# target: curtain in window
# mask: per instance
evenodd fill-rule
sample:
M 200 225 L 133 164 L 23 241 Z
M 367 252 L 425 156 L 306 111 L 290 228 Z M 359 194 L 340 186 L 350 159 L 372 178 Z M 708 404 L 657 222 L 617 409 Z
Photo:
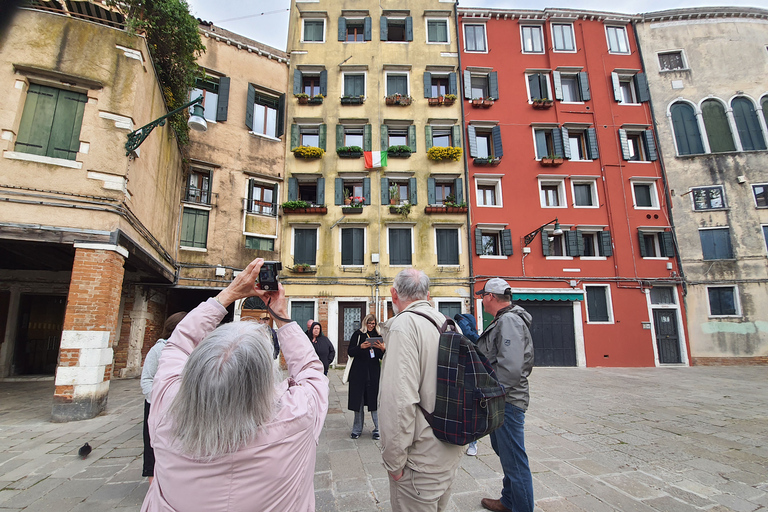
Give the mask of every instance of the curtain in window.
M 762 150 L 766 149 L 766 145 L 755 109 L 751 101 L 743 97 L 738 97 L 733 99 L 731 104 L 740 140 L 745 151 L 758 150 Z

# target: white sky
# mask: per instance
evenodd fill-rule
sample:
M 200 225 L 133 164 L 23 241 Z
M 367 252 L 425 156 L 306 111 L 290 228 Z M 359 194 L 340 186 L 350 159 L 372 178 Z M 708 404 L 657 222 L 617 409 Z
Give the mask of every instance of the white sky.
M 249 38 L 282 50 L 286 50 L 290 0 L 187 0 L 193 15 L 221 27 Z M 546 7 L 555 7 L 629 13 L 647 12 L 684 7 L 711 6 L 717 5 L 746 6 L 768 8 L 768 0 L 636 0 L 632 2 L 611 0 L 547 0 Z M 462 0 L 459 7 L 489 7 L 513 9 L 542 9 L 541 2 L 530 0 Z

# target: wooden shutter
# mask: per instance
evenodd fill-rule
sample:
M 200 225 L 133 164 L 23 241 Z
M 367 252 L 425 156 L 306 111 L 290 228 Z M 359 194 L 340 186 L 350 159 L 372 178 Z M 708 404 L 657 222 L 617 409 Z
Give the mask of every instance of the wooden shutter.
M 449 78 L 449 82 L 448 93 L 450 94 L 457 95 L 457 73 L 453 72 L 452 72 L 448 74 Z
M 413 21 L 411 16 L 409 16 L 405 18 L 405 29 L 406 41 L 413 41 Z
M 482 232 L 479 228 L 475 228 L 475 251 L 477 255 L 482 255 L 483 253 Z
M 336 146 L 337 150 L 345 145 L 344 142 L 344 126 L 341 124 L 337 124 L 336 127 Z
M 342 178 L 335 178 L 335 182 L 334 197 L 336 205 L 342 205 L 344 202 L 344 192 L 343 194 L 344 186 L 344 182 Z
M 471 75 L 470 71 L 466 70 L 463 73 L 463 79 L 464 95 L 465 99 L 472 99 L 471 92 Z
M 621 89 L 619 76 L 617 72 L 612 72 L 611 75 L 612 84 L 614 93 L 614 97 L 615 101 L 620 102 L 622 101 L 623 97 Z
M 674 249 L 674 243 L 673 236 L 671 231 L 665 231 L 660 234 L 661 235 L 660 240 L 662 246 L 663 256 L 670 257 L 674 257 L 675 252 Z
M 255 181 L 253 178 L 247 179 L 247 198 L 245 210 L 248 212 L 253 212 L 253 189 Z
M 541 99 L 551 99 L 548 85 L 547 80 L 548 73 L 542 73 L 537 75 L 539 80 L 540 85 L 539 85 L 541 93 Z
M 671 109 L 671 113 L 675 138 L 679 155 L 700 154 L 704 152 L 697 121 L 692 107 L 685 103 L 677 102 L 672 105 Z M 736 117 L 736 108 L 734 108 L 734 117 Z
M 293 85 L 293 94 L 295 95 L 303 92 L 303 75 L 301 70 L 296 69 L 294 70 Z
M 84 107 L 88 100 L 85 94 L 70 91 L 60 90 L 52 123 L 48 147 L 46 155 L 55 158 L 74 160 L 80 147 L 79 135 L 81 130 Z
M 354 259 L 354 228 L 346 228 L 341 230 L 341 265 L 354 265 Z
M 571 154 L 571 150 L 569 140 L 569 133 L 567 127 L 563 126 L 561 129 L 562 138 L 563 142 L 563 152 L 564 158 L 571 159 L 572 155 Z
M 296 124 L 292 124 L 291 127 L 291 135 L 290 148 L 291 152 L 294 149 L 299 146 L 299 126 Z
M 320 94 L 324 96 L 327 96 L 327 70 L 323 69 L 320 73 Z
M 248 84 L 245 119 L 245 123 L 247 127 L 250 131 L 253 131 L 254 111 L 255 98 L 256 92 L 254 87 L 252 84 Z M 291 148 L 295 147 L 295 145 Z
M 294 201 L 298 200 L 298 182 L 296 178 L 292 177 L 288 179 L 288 201 Z
M 458 125 L 454 125 L 452 128 L 452 146 L 455 147 L 460 147 L 462 146 L 461 141 L 461 127 Z
M 372 125 L 367 123 L 364 127 L 364 132 L 363 151 L 372 151 Z
M 476 128 L 470 124 L 467 128 L 468 134 L 469 156 L 474 159 L 478 154 L 476 136 Z
M 645 233 L 643 231 L 639 230 L 638 231 L 639 246 L 641 257 L 647 257 L 648 255 L 646 249 L 644 237 Z
M 325 177 L 319 177 L 316 181 L 316 203 L 319 205 L 325 205 Z
M 464 201 L 463 194 L 463 184 L 461 178 L 456 178 L 454 181 L 454 194 L 456 199 L 456 203 L 461 203 Z
M 410 125 L 408 128 L 408 142 L 412 153 L 415 153 L 417 150 L 416 125 Z
M 549 256 L 550 252 L 549 244 L 548 235 L 545 231 L 541 231 L 540 236 L 542 244 L 542 254 L 545 256 Z
M 646 76 L 644 73 L 637 73 L 634 77 L 637 99 L 640 102 L 648 102 L 650 98 L 649 88 Z
M 649 129 L 643 132 L 645 138 L 646 146 L 648 154 L 648 158 L 650 161 L 654 161 L 658 160 L 658 155 L 653 134 L 653 131 Z
M 557 71 L 553 71 L 552 76 L 553 76 L 554 90 L 554 95 L 555 99 L 563 101 L 563 95 L 561 78 L 561 74 Z
M 222 122 L 227 120 L 228 112 L 228 102 L 230 87 L 230 77 L 220 77 L 219 82 L 218 102 L 216 116 L 216 122 Z
M 318 137 L 319 141 L 318 143 L 320 148 L 324 150 L 326 150 L 327 129 L 327 125 L 325 124 L 321 124 L 320 126 L 319 124 Z
M 554 128 L 551 133 L 552 133 L 553 144 L 554 156 L 559 158 L 563 158 L 564 154 L 564 146 L 563 141 L 562 134 L 560 130 L 556 128 Z
M 277 109 L 276 130 L 276 137 L 281 137 L 285 132 L 285 108 L 286 94 L 281 94 L 278 99 Z
M 383 16 L 380 19 L 380 40 L 383 41 L 387 41 L 388 39 L 388 25 L 387 18 Z
M 42 156 L 46 156 L 50 138 L 59 93 L 58 89 L 30 83 L 16 140 L 16 151 Z
M 547 146 L 546 135 L 547 131 L 543 129 L 535 129 L 536 154 L 537 158 L 544 158 L 548 156 L 548 150 Z
M 389 179 L 384 177 L 381 180 L 381 205 L 387 205 L 390 203 L 389 184 Z
M 539 79 L 539 74 L 531 74 L 527 76 L 529 87 L 530 100 L 534 100 L 543 98 L 541 87 L 541 83 Z
M 454 229 L 435 229 L 436 241 L 437 259 L 438 265 L 459 265 L 458 242 L 458 230 Z
M 703 102 L 701 106 L 702 114 L 706 132 L 710 147 L 712 153 L 731 151 L 735 151 L 735 146 L 731 130 L 724 107 L 718 100 L 711 99 Z M 764 104 L 764 114 L 768 117 L 768 104 Z M 768 96 L 765 100 L 768 101 Z
M 364 40 L 367 41 L 371 41 L 372 39 L 372 18 L 369 16 L 364 18 Z
M 601 253 L 599 254 L 606 257 L 608 256 L 612 256 L 612 243 L 610 231 L 606 230 L 598 232 L 599 238 L 600 247 Z
M 431 98 L 431 81 L 432 81 L 430 72 L 425 72 L 423 73 L 423 77 L 424 97 L 427 98 Z
M 436 183 L 435 178 L 429 177 L 427 181 L 428 188 L 427 193 L 428 191 L 428 205 L 434 205 L 437 203 L 436 198 Z
M 409 202 L 413 205 L 417 204 L 417 178 L 409 178 Z
M 493 71 L 488 73 L 489 92 L 489 96 L 495 100 L 499 99 L 499 94 L 498 73 L 495 71 Z
M 346 40 L 346 19 L 343 17 L 339 17 L 338 20 L 338 41 L 342 42 Z
M 380 150 L 383 151 L 387 151 L 388 147 L 389 147 L 388 140 L 388 129 L 387 125 L 383 124 L 381 126 Z
M 628 161 L 632 158 L 631 157 L 628 141 L 627 132 L 623 129 L 619 129 L 619 134 L 620 142 L 623 158 Z
M 579 88 L 582 101 L 587 101 L 591 99 L 591 93 L 590 91 L 587 72 L 578 72 L 578 78 Z
M 577 228 L 575 237 L 576 239 L 577 252 L 576 254 L 580 256 L 584 256 L 585 250 L 585 246 L 583 236 L 583 232 Z
M 568 256 L 578 256 L 579 254 L 578 240 L 577 233 L 573 231 L 568 230 L 564 230 L 563 235 L 566 239 L 566 248 Z
M 501 134 L 501 130 L 499 125 L 495 125 L 492 129 L 493 155 L 494 157 L 499 158 L 503 156 L 503 147 Z
M 430 125 L 426 125 L 425 128 L 425 149 L 428 151 L 432 146 L 433 148 L 432 137 L 432 128 Z
M 371 183 L 369 177 L 365 177 L 363 180 L 363 185 L 364 205 L 371 205 Z
M 597 137 L 595 128 L 589 128 L 586 130 L 588 142 L 589 158 L 596 161 L 599 157 Z
M 513 247 L 511 234 L 511 230 L 507 229 L 503 229 L 501 233 L 501 239 L 502 251 L 504 255 L 509 256 L 513 255 Z

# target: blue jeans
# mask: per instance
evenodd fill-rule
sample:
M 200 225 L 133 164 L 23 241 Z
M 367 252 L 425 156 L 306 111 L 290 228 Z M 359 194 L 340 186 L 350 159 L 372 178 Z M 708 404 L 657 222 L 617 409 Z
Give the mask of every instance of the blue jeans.
M 491 443 L 495 452 L 499 457 L 504 472 L 503 487 L 501 498 L 501 503 L 507 508 L 516 512 L 534 512 L 534 503 L 532 479 L 524 443 L 524 432 L 525 412 L 521 409 L 508 403 L 505 406 L 505 413 L 504 422 L 502 426 L 490 434 Z
M 364 423 L 364 409 L 365 405 L 361 404 L 360 410 L 355 412 L 354 420 L 353 424 L 352 433 L 358 435 L 362 434 Z M 374 428 L 373 432 L 378 432 L 378 418 L 377 411 L 370 411 L 372 419 L 374 424 Z

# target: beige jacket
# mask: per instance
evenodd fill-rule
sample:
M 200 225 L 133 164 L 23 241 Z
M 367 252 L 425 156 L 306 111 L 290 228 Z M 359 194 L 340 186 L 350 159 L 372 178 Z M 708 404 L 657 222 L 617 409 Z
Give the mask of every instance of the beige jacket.
M 416 404 L 420 404 L 428 412 L 434 411 L 436 392 L 439 333 L 433 324 L 423 317 L 405 312 L 411 310 L 417 310 L 430 316 L 441 326 L 446 317 L 437 311 L 425 299 L 414 302 L 390 320 L 381 325 L 381 331 L 386 344 L 386 351 L 383 359 L 378 402 L 379 424 L 382 440 L 382 456 L 386 470 L 395 474 L 407 466 L 419 473 L 443 473 L 456 470 L 463 452 L 463 447 L 442 442 L 435 437 L 423 414 Z

